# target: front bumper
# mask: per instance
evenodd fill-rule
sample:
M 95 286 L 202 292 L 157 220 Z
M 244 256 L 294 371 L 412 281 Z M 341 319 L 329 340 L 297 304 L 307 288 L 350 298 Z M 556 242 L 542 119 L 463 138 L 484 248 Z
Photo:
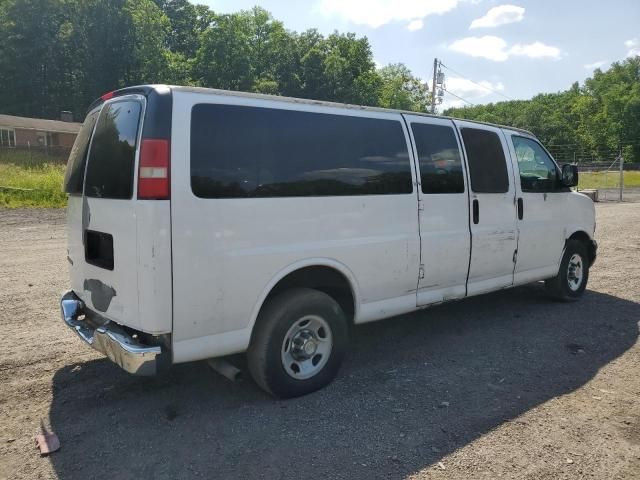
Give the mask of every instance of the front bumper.
M 61 315 L 66 325 L 74 331 L 88 345 L 105 355 L 112 361 L 131 374 L 145 376 L 156 374 L 163 353 L 160 346 L 150 346 L 141 344 L 121 327 L 113 322 L 107 321 L 97 326 L 92 325 L 87 316 L 89 312 L 82 301 L 77 297 L 73 291 L 67 291 L 60 300 Z

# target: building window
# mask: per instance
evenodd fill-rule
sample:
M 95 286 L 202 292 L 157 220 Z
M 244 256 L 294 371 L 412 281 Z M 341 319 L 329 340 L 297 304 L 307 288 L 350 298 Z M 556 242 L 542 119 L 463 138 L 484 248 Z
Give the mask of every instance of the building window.
M 0 128 L 0 147 L 15 147 L 15 131 L 12 129 Z
M 47 132 L 46 141 L 46 145 L 49 146 L 59 146 L 59 133 Z

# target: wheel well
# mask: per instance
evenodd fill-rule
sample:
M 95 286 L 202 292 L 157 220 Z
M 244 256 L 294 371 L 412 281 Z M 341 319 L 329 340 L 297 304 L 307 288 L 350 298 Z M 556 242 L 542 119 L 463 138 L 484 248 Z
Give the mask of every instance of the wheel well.
M 353 321 L 355 310 L 355 299 L 349 282 L 343 274 L 333 268 L 324 266 L 312 266 L 299 269 L 290 273 L 280 280 L 272 289 L 262 305 L 264 305 L 271 299 L 289 288 L 298 287 L 312 288 L 323 292 L 332 297 L 340 306 L 349 320 Z
M 583 231 L 577 231 L 572 234 L 567 240 L 575 240 L 579 241 L 583 243 L 590 257 L 590 261 L 593 262 L 593 255 L 591 239 L 588 234 Z

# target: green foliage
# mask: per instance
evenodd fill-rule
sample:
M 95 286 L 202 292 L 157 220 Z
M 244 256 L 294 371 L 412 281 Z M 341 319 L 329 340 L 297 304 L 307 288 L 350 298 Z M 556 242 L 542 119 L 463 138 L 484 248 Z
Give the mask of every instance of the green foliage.
M 14 151 L 0 156 L 0 207 L 66 207 L 66 195 L 62 189 L 65 165 L 61 163 L 51 163 L 48 157 L 40 155 L 32 155 L 28 152 L 20 151 Z
M 380 75 L 382 79 L 382 84 L 380 98 L 380 103 L 382 107 L 418 111 L 427 111 L 430 100 L 430 96 L 425 84 L 422 84 L 418 79 L 413 76 L 408 68 L 402 64 L 393 64 L 385 67 L 380 70 Z
M 405 66 L 398 64 L 376 71 L 369 42 L 366 37 L 336 32 L 325 37 L 314 29 L 299 33 L 288 30 L 266 10 L 258 7 L 232 14 L 218 15 L 204 5 L 195 5 L 186 0 L 0 0 L 0 112 L 11 114 L 56 119 L 61 110 L 71 110 L 80 121 L 89 104 L 103 93 L 129 85 L 148 83 L 162 83 L 201 86 L 424 111 L 429 98 L 424 88 Z
M 569 90 L 553 94 L 540 94 L 528 101 L 513 101 L 463 108 L 448 109 L 444 114 L 456 117 L 509 125 L 530 130 L 548 145 L 580 145 L 595 158 L 603 151 L 617 151 L 622 147 L 625 161 L 640 161 L 640 57 L 633 57 L 619 63 L 614 63 L 608 71 L 595 70 L 593 76 L 587 79 L 582 87 L 576 82 Z

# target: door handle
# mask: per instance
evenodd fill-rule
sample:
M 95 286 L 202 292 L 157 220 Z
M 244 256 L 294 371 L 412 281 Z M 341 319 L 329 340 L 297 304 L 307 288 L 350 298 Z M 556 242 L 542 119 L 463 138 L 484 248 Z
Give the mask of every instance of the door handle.
M 518 198 L 517 201 L 517 207 L 518 219 L 521 220 L 523 219 L 523 212 L 524 214 L 523 207 L 523 198 Z
M 473 209 L 472 207 L 473 213 L 473 223 L 478 225 L 479 221 L 479 203 L 477 199 L 474 199 L 473 202 Z

